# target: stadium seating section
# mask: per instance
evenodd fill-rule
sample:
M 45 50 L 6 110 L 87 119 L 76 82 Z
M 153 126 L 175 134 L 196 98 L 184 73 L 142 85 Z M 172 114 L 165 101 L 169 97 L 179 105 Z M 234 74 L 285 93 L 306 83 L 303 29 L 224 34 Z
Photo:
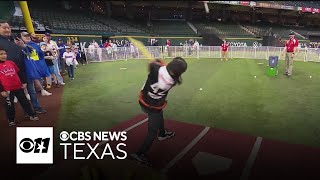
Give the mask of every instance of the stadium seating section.
M 188 24 L 184 21 L 153 21 L 153 33 L 158 34 L 172 34 L 189 35 L 195 35 L 195 33 Z
M 201 33 L 211 33 L 216 35 L 221 38 L 230 37 L 247 37 L 249 38 L 267 36 L 273 35 L 277 38 L 287 38 L 289 33 L 294 32 L 298 39 L 307 39 L 309 35 L 320 35 L 319 29 L 311 28 L 306 29 L 306 28 L 295 26 L 283 26 L 271 23 L 252 24 L 246 23 L 224 22 L 214 21 L 216 22 L 202 22 L 198 21 L 190 22 L 194 25 L 196 32 L 190 27 L 186 21 L 182 20 L 169 21 L 169 20 L 164 21 L 156 20 L 149 22 L 127 19 L 125 17 L 109 18 L 108 19 L 106 13 L 104 15 L 86 11 L 74 10 L 76 11 L 40 6 L 31 3 L 29 6 L 34 27 L 39 31 L 51 30 L 53 33 L 74 34 L 119 35 L 135 34 L 133 35 L 165 35 L 190 36 L 201 35 Z M 12 16 L 15 10 L 13 2 L 8 1 L 0 1 L 0 19 L 9 19 L 12 30 L 26 30 L 23 22 L 23 18 L 18 16 Z M 318 7 L 320 8 L 320 3 L 315 1 L 268 1 L 268 3 L 274 3 L 293 6 Z M 98 5 L 98 10 L 103 11 L 100 7 Z
M 242 37 L 254 37 L 254 35 L 247 31 L 243 29 L 241 25 L 237 24 L 222 23 L 220 22 L 203 23 L 193 22 L 194 26 L 199 30 L 197 31 L 201 33 L 205 32 L 207 33 L 209 32 L 213 33 L 220 37 L 235 37 L 233 36 Z
M 206 32 L 206 33 L 210 32 L 216 35 L 221 38 L 230 37 L 253 37 L 274 36 L 278 38 L 287 38 L 290 33 L 294 33 L 299 40 L 307 39 L 308 35 L 318 35 L 320 34 L 319 30 L 314 29 L 310 28 L 307 31 L 304 27 L 288 26 L 284 26 L 272 24 L 256 24 L 254 25 L 246 23 L 237 24 L 235 23 L 228 23 L 214 22 L 206 23 L 192 22 L 200 33 Z
M 186 22 L 174 21 L 176 22 L 153 22 L 153 28 L 150 30 L 148 30 L 147 26 L 142 24 L 131 22 L 128 20 L 123 19 L 119 20 L 108 18 L 104 15 L 93 15 L 87 14 L 80 12 L 50 10 L 46 9 L 32 9 L 31 14 L 32 17 L 48 25 L 53 32 L 64 30 L 69 30 L 84 31 L 88 31 L 97 33 L 108 32 L 115 34 L 122 34 L 126 33 L 141 34 L 151 33 L 158 34 L 168 34 L 191 35 L 196 33 L 188 26 Z

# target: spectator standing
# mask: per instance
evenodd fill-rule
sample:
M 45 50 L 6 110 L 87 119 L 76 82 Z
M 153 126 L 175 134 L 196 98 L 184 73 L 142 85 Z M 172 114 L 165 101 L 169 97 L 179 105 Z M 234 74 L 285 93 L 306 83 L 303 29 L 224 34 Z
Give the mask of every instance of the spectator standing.
M 77 67 L 79 64 L 77 58 L 77 57 L 79 54 L 79 50 L 76 46 L 72 46 L 71 48 L 71 52 L 73 52 L 75 57 L 74 64 L 74 68 L 77 69 Z
M 65 48 L 66 46 L 61 38 L 59 38 L 58 41 L 57 45 L 59 50 L 59 60 L 58 58 L 59 71 L 60 69 L 63 75 L 66 71 L 66 65 L 62 57 L 63 53 L 65 52 Z
M 5 98 L 6 98 L 5 103 L 5 107 L 6 113 L 8 120 L 9 126 L 14 126 L 15 124 L 15 107 L 13 103 L 15 95 L 17 97 L 21 105 L 25 112 L 29 115 L 29 119 L 33 121 L 39 120 L 39 118 L 37 117 L 24 93 L 24 89 L 26 88 L 26 80 L 23 76 L 24 73 L 22 73 L 14 62 L 7 60 L 7 56 L 6 51 L 4 48 L 0 47 L 0 82 L 1 86 L 0 88 L 1 96 Z
M 48 50 L 52 51 L 53 54 L 56 58 L 53 60 L 55 73 L 57 77 L 58 82 L 60 85 L 64 85 L 65 83 L 63 82 L 63 78 L 60 73 L 57 57 L 59 54 L 57 43 L 55 41 L 51 40 L 51 35 L 48 33 L 47 32 L 43 38 L 43 43 L 44 41 L 47 45 Z
M 74 62 L 76 58 L 75 57 L 74 53 L 70 51 L 72 50 L 70 49 L 72 48 L 68 47 L 66 48 L 66 52 L 64 52 L 63 57 L 65 60 L 68 67 L 68 74 L 69 78 L 73 80 L 74 78 L 74 66 L 75 62 Z
M 53 78 L 56 86 L 58 89 L 60 86 L 57 80 L 57 78 L 55 74 L 53 61 L 55 58 L 50 50 L 47 49 L 47 47 L 46 43 L 42 42 L 39 44 L 41 45 L 41 49 L 43 52 L 45 60 L 45 62 L 48 68 L 49 72 L 51 76 L 48 78 L 47 76 L 46 80 L 47 88 L 51 88 L 52 83 L 51 81 L 53 80 L 49 80 L 49 78 Z
M 224 40 L 222 45 L 221 46 L 221 60 L 222 62 L 224 58 L 227 62 L 228 60 L 228 54 L 229 44 L 225 41 L 227 40 Z
M 117 57 L 118 47 L 115 41 L 114 42 L 113 44 L 112 42 L 112 55 L 113 59 L 119 59 Z
M 167 39 L 166 44 L 167 50 L 168 52 L 168 56 L 171 57 L 172 55 L 172 51 L 171 47 L 172 49 L 171 44 L 171 40 Z
M 53 94 L 48 92 L 43 88 L 43 87 L 40 81 L 42 78 L 46 78 L 50 77 L 50 74 L 46 65 L 43 52 L 41 50 L 39 45 L 32 41 L 31 42 L 31 37 L 29 33 L 25 32 L 21 32 L 21 38 L 26 45 L 25 52 L 26 52 L 26 56 L 29 56 L 30 60 L 34 61 L 36 65 L 36 69 L 31 66 L 26 66 L 27 78 L 34 82 L 37 88 L 41 89 L 41 95 L 44 96 L 49 96 Z M 29 60 L 27 59 L 26 58 L 25 62 Z
M 14 42 L 10 40 L 11 33 L 11 29 L 7 21 L 0 21 L 0 46 L 7 50 L 6 55 L 7 53 L 7 59 L 12 61 L 16 64 L 20 71 L 22 80 L 27 78 L 25 70 L 25 64 L 24 60 L 25 54 L 24 56 L 23 50 L 24 42 L 20 39 L 15 39 Z M 48 112 L 43 108 L 40 106 L 36 93 L 33 81 L 26 80 L 27 82 L 27 89 L 30 96 L 31 102 L 36 113 L 41 114 Z M 20 44 L 21 46 L 17 45 Z
M 74 48 L 74 52 L 76 57 L 76 61 L 81 63 L 82 65 L 81 59 L 81 55 L 82 57 L 80 49 L 76 46 Z

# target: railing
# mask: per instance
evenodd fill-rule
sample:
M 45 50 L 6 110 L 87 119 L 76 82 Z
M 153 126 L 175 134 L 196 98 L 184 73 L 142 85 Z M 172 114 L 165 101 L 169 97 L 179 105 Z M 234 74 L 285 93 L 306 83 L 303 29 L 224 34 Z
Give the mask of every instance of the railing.
M 201 46 L 197 48 L 189 46 L 172 46 L 168 47 L 164 46 L 145 46 L 154 58 L 171 58 L 179 56 L 185 58 L 221 58 L 221 52 L 219 46 Z M 136 47 L 132 47 L 103 48 L 92 49 L 88 48 L 84 48 L 86 56 L 88 62 L 93 62 L 114 61 L 118 60 L 141 59 L 147 58 L 143 56 Z M 256 47 L 253 46 L 249 47 L 229 47 L 228 58 L 261 59 L 267 59 L 271 56 L 279 56 L 279 59 L 284 59 L 284 56 L 282 56 L 283 47 L 274 47 L 266 46 Z M 294 60 L 303 61 L 320 62 L 320 49 L 316 48 L 299 48 L 296 54 Z

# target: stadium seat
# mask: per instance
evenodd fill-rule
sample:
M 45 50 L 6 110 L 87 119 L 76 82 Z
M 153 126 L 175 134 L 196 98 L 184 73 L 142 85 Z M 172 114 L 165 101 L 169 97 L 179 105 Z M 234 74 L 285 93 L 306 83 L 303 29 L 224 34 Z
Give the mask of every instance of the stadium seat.
M 231 23 L 211 22 L 213 23 L 200 23 L 194 22 L 195 27 L 197 28 L 199 32 L 210 32 L 222 37 L 253 37 L 255 36 L 251 34 L 245 30 L 241 28 L 241 26 L 237 24 Z
M 152 22 L 153 26 L 153 32 L 157 34 L 169 34 L 190 35 L 194 35 L 195 33 L 188 24 L 184 21 L 154 21 Z

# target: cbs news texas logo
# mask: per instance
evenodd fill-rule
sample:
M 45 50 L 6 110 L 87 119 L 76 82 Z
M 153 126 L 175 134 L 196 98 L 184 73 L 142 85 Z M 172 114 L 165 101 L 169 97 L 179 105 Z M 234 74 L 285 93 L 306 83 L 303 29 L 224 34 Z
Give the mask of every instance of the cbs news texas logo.
M 51 127 L 17 127 L 16 136 L 16 163 L 19 164 L 53 164 L 53 128 Z

